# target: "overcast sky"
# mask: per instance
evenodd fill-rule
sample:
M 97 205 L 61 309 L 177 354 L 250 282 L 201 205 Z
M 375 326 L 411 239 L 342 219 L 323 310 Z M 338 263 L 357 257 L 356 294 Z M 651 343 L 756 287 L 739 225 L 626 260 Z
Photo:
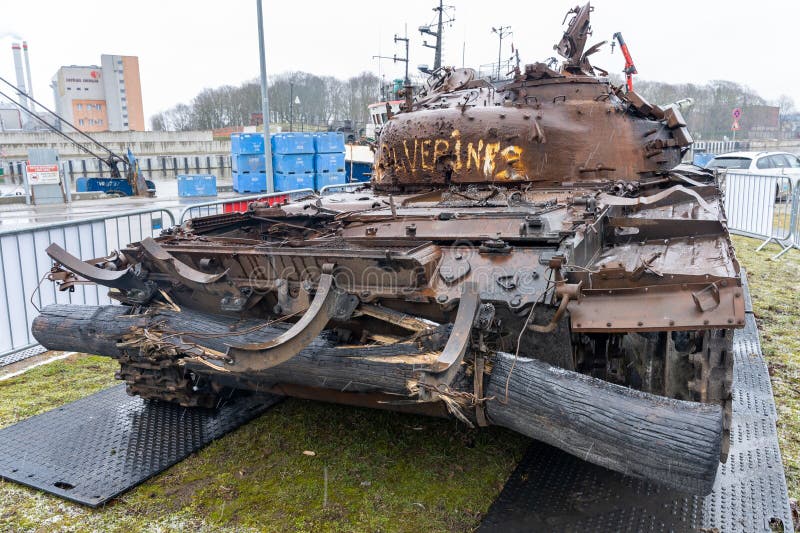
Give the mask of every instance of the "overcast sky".
M 203 88 L 242 82 L 257 77 L 259 66 L 255 0 L 110 2 L 106 0 L 4 0 L 0 22 L 0 76 L 15 81 L 11 44 L 18 39 L 28 40 L 35 97 L 50 105 L 54 104 L 49 83 L 59 66 L 99 64 L 101 53 L 139 56 L 146 122 L 155 113 L 189 100 Z M 621 30 L 642 79 L 701 83 L 715 79 L 727 79 L 748 85 L 770 100 L 789 94 L 800 107 L 800 0 L 673 0 L 666 2 L 619 0 L 597 0 L 592 18 L 594 34 L 589 43 L 610 39 L 613 33 Z M 273 74 L 293 69 L 344 78 L 367 69 L 391 78 L 402 76 L 402 65 L 371 57 L 403 52 L 392 36 L 403 33 L 406 22 L 411 43 L 411 66 L 433 62 L 433 50 L 424 48 L 417 27 L 433 21 L 434 0 L 405 0 L 390 3 L 378 0 L 264 0 L 268 71 Z M 508 40 L 518 47 L 523 64 L 553 56 L 552 46 L 561 38 L 563 15 L 577 0 L 505 0 L 501 2 L 474 0 L 452 0 L 456 21 L 445 29 L 443 63 L 462 66 L 462 53 L 468 67 L 497 61 L 498 41 L 490 27 L 510 24 L 513 34 Z M 612 72 L 619 72 L 625 63 L 618 49 L 611 55 L 607 46 L 592 62 Z M 504 40 L 504 57 L 511 53 Z

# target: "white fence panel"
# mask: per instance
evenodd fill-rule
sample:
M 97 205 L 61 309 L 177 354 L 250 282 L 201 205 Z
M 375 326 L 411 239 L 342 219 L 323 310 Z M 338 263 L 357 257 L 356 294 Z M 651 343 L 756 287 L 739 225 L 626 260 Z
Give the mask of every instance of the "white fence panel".
M 44 250 L 52 243 L 56 243 L 74 256 L 84 259 L 106 256 L 112 251 L 148 236 L 154 237 L 159 235 L 162 229 L 174 225 L 174 216 L 168 210 L 156 209 L 130 212 L 75 221 L 70 221 L 31 228 L 0 232 L 0 307 L 4 312 L 0 319 L 0 356 L 31 347 L 36 343 L 30 332 L 30 328 L 39 308 L 55 303 L 69 303 L 91 305 L 114 303 L 108 298 L 106 288 L 93 285 L 76 285 L 73 291 L 58 291 L 54 283 L 40 281 L 50 270 L 52 261 Z
M 785 239 L 790 235 L 789 221 L 791 214 L 791 182 L 788 178 L 737 173 L 729 171 L 724 178 L 724 196 L 729 229 L 734 232 L 759 238 L 770 239 L 770 238 Z

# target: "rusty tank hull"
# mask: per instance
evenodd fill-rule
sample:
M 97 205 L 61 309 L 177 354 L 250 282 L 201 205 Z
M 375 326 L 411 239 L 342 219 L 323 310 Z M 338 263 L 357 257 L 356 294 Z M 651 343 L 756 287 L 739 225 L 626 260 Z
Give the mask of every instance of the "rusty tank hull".
M 99 283 L 122 306 L 48 306 L 34 322 L 33 334 L 45 347 L 101 354 L 117 359 L 130 393 L 157 400 L 210 407 L 232 391 L 269 392 L 342 403 L 457 418 L 469 426 L 500 425 L 551 444 L 596 464 L 695 493 L 710 493 L 720 461 L 726 461 L 730 428 L 733 329 L 744 325 L 744 298 L 739 267 L 728 235 L 720 193 L 713 175 L 677 163 L 691 140 L 677 108 L 652 105 L 596 76 L 583 50 L 588 24 L 589 5 L 577 9 L 559 47 L 566 59 L 560 70 L 531 64 L 500 88 L 478 79 L 469 70 L 445 69 L 432 76 L 427 88 L 384 126 L 376 151 L 376 174 L 371 185 L 347 192 L 301 199 L 278 207 L 254 201 L 246 212 L 197 218 L 103 258 L 82 261 L 53 244 L 47 251 L 56 263 L 50 276 L 65 291 L 77 283 Z

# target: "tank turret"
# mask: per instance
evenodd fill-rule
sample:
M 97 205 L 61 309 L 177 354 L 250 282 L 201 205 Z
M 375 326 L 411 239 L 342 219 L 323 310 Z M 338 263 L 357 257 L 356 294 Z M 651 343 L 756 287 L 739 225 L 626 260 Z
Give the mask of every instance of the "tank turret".
M 462 184 L 531 184 L 537 187 L 570 186 L 581 183 L 603 183 L 611 180 L 644 181 L 666 173 L 676 166 L 692 140 L 678 106 L 653 106 L 635 92 L 612 86 L 602 70 L 598 76 L 587 57 L 598 50 L 599 45 L 584 53 L 585 37 L 590 31 L 587 5 L 577 11 L 556 50 L 566 58 L 558 72 L 541 63 L 530 64 L 517 71 L 512 81 L 496 87 L 487 81 L 476 78 L 475 70 L 447 68 L 436 71 L 411 107 L 395 115 L 382 130 L 378 146 L 374 181 L 377 190 L 403 191 Z

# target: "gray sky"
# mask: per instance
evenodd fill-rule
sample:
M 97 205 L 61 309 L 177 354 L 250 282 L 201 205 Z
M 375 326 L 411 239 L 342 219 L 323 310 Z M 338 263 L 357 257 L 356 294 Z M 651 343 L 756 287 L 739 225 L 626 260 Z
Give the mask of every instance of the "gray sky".
M 104 0 L 5 0 L 0 21 L 0 74 L 13 82 L 14 72 L 11 45 L 16 38 L 28 40 L 35 97 L 50 105 L 54 104 L 49 82 L 60 65 L 99 64 L 101 53 L 139 55 L 146 121 L 154 113 L 189 100 L 203 88 L 238 83 L 257 76 L 259 66 L 255 0 L 203 1 L 142 0 L 120 3 Z M 770 100 L 787 93 L 800 107 L 800 73 L 797 52 L 800 47 L 800 1 L 796 0 L 674 0 L 667 2 L 616 0 L 597 0 L 592 18 L 594 34 L 589 43 L 610 39 L 613 32 L 622 31 L 642 79 L 701 83 L 715 79 L 727 79 L 748 85 Z M 403 52 L 392 42 L 395 32 L 402 35 L 406 22 L 411 43 L 411 66 L 433 62 L 433 51 L 424 47 L 416 27 L 433 21 L 434 0 L 407 0 L 389 3 L 377 0 L 302 0 L 286 1 L 264 0 L 268 69 L 272 74 L 296 69 L 344 78 L 364 70 L 379 70 L 389 78 L 402 76 L 402 65 L 371 57 Z M 578 0 L 507 0 L 503 1 L 449 0 L 455 7 L 456 22 L 445 30 L 444 63 L 461 66 L 463 50 L 467 67 L 497 61 L 498 40 L 490 27 L 510 24 L 523 64 L 553 56 L 552 46 L 561 38 L 563 13 Z M 617 49 L 612 56 L 606 46 L 592 62 L 610 71 L 619 73 L 625 61 Z M 504 57 L 511 54 L 504 40 Z

